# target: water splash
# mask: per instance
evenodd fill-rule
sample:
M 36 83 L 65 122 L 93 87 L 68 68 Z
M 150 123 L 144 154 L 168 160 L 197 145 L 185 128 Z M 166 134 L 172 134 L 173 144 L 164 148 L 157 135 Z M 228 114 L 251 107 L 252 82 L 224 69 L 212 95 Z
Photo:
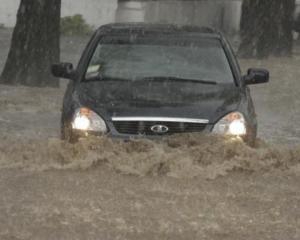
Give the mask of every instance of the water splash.
M 205 136 L 197 134 L 188 134 L 163 139 L 159 141 L 143 140 L 122 141 L 118 140 L 114 140 L 105 137 L 85 139 L 74 145 L 68 143 L 55 138 L 43 141 L 25 141 L 7 138 L 0 145 L 0 168 L 19 168 L 32 171 L 59 170 L 83 170 L 105 166 L 113 170 L 122 174 L 141 176 L 156 176 L 163 175 L 178 178 L 185 178 L 202 177 L 206 179 L 214 179 L 220 176 L 224 176 L 237 171 L 249 172 L 281 170 L 281 171 L 288 170 L 300 164 L 300 148 L 294 147 L 281 147 L 277 145 L 268 145 L 260 140 L 255 148 L 251 148 L 238 139 L 233 139 L 214 136 Z

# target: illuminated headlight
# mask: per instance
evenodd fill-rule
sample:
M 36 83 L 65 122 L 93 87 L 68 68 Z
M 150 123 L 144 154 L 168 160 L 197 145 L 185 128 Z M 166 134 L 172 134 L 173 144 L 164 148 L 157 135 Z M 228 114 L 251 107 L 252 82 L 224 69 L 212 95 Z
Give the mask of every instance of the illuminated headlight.
M 238 112 L 234 112 L 227 115 L 218 122 L 215 126 L 213 130 L 213 133 L 225 135 L 244 136 L 247 132 L 246 128 L 246 124 L 244 116 L 242 114 Z
M 107 131 L 107 127 L 105 121 L 98 115 L 89 109 L 85 108 L 79 108 L 75 113 L 74 118 L 72 124 L 73 129 L 85 131 L 93 131 L 97 132 L 106 133 Z
M 75 117 L 73 124 L 73 128 L 79 130 L 88 130 L 91 124 L 91 123 L 88 117 L 84 116 L 81 116 L 79 115 Z

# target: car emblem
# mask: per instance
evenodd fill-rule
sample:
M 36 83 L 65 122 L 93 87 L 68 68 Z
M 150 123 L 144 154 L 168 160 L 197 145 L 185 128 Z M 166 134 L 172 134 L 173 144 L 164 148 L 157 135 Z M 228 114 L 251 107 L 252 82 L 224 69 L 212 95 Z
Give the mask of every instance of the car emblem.
M 163 125 L 155 125 L 151 127 L 151 131 L 155 133 L 161 134 L 166 133 L 170 130 L 169 129 L 167 126 Z

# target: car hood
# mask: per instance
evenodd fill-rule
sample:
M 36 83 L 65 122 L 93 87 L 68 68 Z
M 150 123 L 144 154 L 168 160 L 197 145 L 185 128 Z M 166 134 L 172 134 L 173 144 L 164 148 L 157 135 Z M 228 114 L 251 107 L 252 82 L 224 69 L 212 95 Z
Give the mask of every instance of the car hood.
M 88 83 L 82 83 L 78 90 L 80 105 L 91 108 L 107 120 L 111 120 L 112 117 L 166 117 L 208 119 L 212 124 L 228 113 L 237 110 L 241 99 L 240 89 L 233 84 L 219 84 L 213 85 L 194 83 L 140 83 L 104 82 L 92 82 Z

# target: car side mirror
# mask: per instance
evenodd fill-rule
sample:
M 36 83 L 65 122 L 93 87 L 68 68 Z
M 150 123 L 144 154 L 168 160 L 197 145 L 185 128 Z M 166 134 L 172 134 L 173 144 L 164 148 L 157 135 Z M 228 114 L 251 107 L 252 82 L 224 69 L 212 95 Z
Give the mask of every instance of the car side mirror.
M 72 79 L 72 78 L 74 75 L 75 71 L 72 63 L 60 63 L 56 64 L 53 64 L 51 67 L 51 71 L 53 75 L 54 76 L 60 78 Z
M 247 85 L 260 84 L 269 82 L 269 71 L 265 69 L 254 68 L 250 68 L 248 71 L 247 75 L 243 77 L 244 81 L 245 84 Z

